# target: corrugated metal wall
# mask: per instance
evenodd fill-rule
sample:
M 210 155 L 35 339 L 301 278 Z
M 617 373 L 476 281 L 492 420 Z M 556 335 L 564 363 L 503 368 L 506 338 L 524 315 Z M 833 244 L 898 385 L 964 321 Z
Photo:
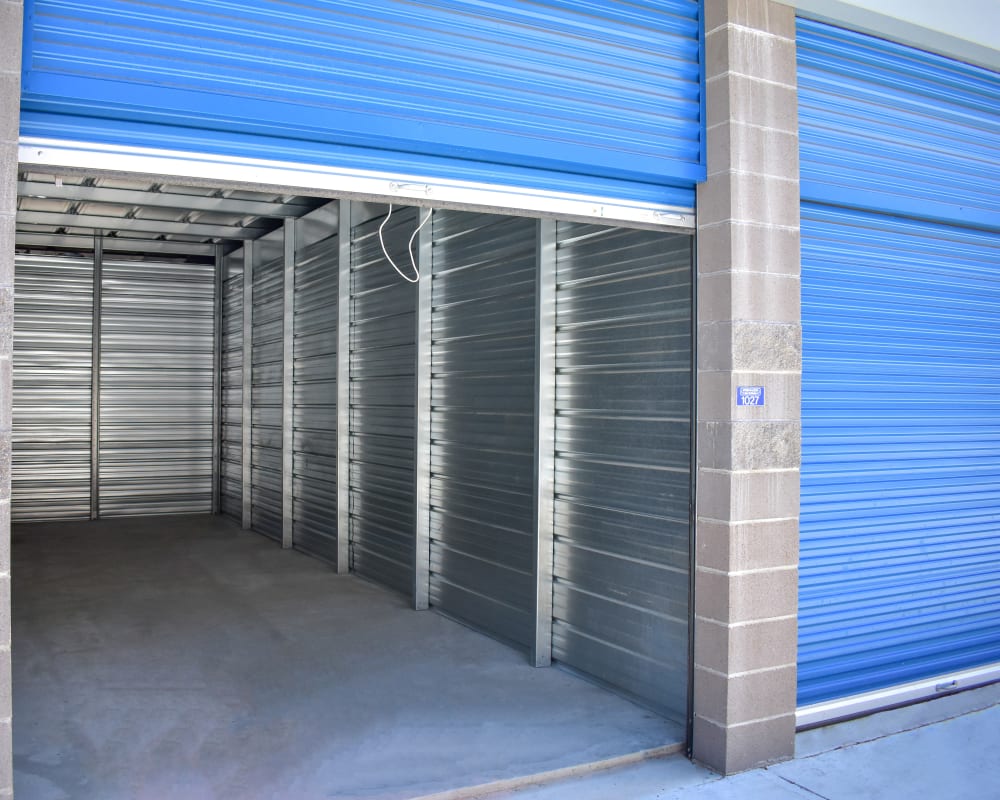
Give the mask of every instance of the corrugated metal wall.
M 283 294 L 284 266 L 279 246 L 271 247 L 269 242 L 257 242 L 254 248 L 252 328 L 251 503 L 251 524 L 254 530 L 280 541 L 282 537 L 282 371 L 283 347 Z
M 541 191 L 577 192 L 694 207 L 694 182 L 704 179 L 700 111 L 700 3 L 696 0 L 621 3 L 569 0 L 470 3 L 463 0 L 295 3 L 274 0 L 233 3 L 169 0 L 152 5 L 135 0 L 98 3 L 35 0 L 26 19 L 21 135 L 259 157 L 395 173 L 531 187 Z
M 14 522 L 47 519 L 87 519 L 90 515 L 91 473 L 91 397 L 93 262 L 91 257 L 17 256 L 15 262 L 14 352 L 11 517 Z
M 482 629 L 529 647 L 534 633 L 534 488 L 535 304 L 537 220 L 439 210 L 433 217 L 431 381 L 431 431 L 430 604 Z
M 379 243 L 378 229 L 385 216 L 386 207 L 358 206 L 358 210 L 375 209 L 371 219 L 353 221 L 351 252 L 350 388 L 350 565 L 355 572 L 410 595 L 413 588 L 415 501 L 414 444 L 415 422 L 415 332 L 416 287 L 402 280 L 387 262 Z M 410 266 L 406 245 L 417 223 L 415 209 L 397 209 L 383 232 L 387 247 L 397 264 Z
M 1000 74 L 818 22 L 800 20 L 798 32 L 802 182 L 803 428 L 799 640 L 799 703 L 812 704 L 1000 661 L 1000 314 Z
M 294 333 L 293 506 L 293 546 L 336 565 L 337 558 L 337 358 L 339 237 L 335 234 L 298 250 L 296 257 Z
M 691 379 L 692 237 L 560 222 L 557 229 L 556 439 L 553 657 L 621 688 L 668 715 L 684 719 L 687 713 Z
M 243 251 L 241 249 L 224 260 L 222 308 L 222 393 L 221 446 L 222 454 L 220 479 L 221 511 L 237 520 L 242 521 L 242 431 L 243 333 Z
M 102 269 L 100 411 L 100 515 L 104 517 L 211 511 L 214 306 L 214 265 L 176 264 L 148 261 L 104 261 Z

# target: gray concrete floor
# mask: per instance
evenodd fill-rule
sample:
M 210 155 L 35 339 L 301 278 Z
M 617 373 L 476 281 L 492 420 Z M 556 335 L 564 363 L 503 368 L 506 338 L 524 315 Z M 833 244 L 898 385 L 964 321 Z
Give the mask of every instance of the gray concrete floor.
M 306 800 L 313 798 L 408 798 L 606 759 L 679 741 L 678 727 L 609 692 L 557 669 L 533 669 L 520 653 L 432 612 L 410 612 L 401 597 L 352 577 L 336 575 L 323 564 L 244 531 L 223 518 L 177 517 L 15 526 L 13 542 L 13 604 L 15 793 L 18 800 L 160 800 L 214 798 Z
M 1000 683 L 994 685 L 798 734 L 795 760 L 724 779 L 680 757 L 649 760 L 630 767 L 608 770 L 569 780 L 489 795 L 489 800 L 995 800 L 1000 796 Z

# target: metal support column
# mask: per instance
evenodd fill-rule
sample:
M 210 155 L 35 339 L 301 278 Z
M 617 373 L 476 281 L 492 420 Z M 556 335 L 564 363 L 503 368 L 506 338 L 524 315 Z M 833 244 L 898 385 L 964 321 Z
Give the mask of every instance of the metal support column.
M 555 378 L 556 294 L 556 221 L 543 219 L 538 224 L 536 287 L 535 344 L 535 510 L 535 630 L 531 658 L 535 666 L 547 666 L 551 663 L 552 645 L 554 486 L 555 452 Z
M 349 201 L 341 201 L 339 210 L 338 261 L 337 373 L 337 573 L 344 574 L 349 573 L 350 563 L 350 357 L 351 279 L 351 229 L 353 204 Z
M 418 241 L 418 266 L 420 274 L 415 319 L 415 434 L 414 451 L 415 503 L 416 509 L 413 600 L 415 609 L 421 610 L 429 608 L 430 572 L 430 518 L 431 462 L 432 294 L 432 260 L 433 220 L 429 220 L 420 230 Z M 431 209 L 426 214 L 434 214 Z
M 242 407 L 241 421 L 242 509 L 242 528 L 249 529 L 252 523 L 252 341 L 254 241 L 246 241 L 243 246 L 244 250 L 242 321 Z
M 213 308 L 213 391 L 212 439 L 212 485 L 211 509 L 213 515 L 221 512 L 222 418 L 222 359 L 223 313 L 224 247 L 220 244 L 215 247 L 214 299 Z
M 293 543 L 293 471 L 294 449 L 293 435 L 294 415 L 294 337 L 296 230 L 295 219 L 285 218 L 283 231 L 284 269 L 282 333 L 283 340 L 282 385 L 282 548 L 291 548 Z
M 100 509 L 99 498 L 100 466 L 101 375 L 101 346 L 103 243 L 103 231 L 97 230 L 94 234 L 92 329 L 91 396 L 91 462 L 90 519 L 99 519 Z

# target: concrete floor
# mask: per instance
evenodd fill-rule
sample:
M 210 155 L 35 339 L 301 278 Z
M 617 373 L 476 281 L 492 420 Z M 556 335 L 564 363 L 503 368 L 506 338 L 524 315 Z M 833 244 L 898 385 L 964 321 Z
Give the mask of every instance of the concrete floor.
M 680 741 L 680 728 L 613 694 L 557 669 L 531 669 L 524 655 L 434 613 L 409 611 L 401 597 L 352 577 L 337 576 L 323 564 L 239 529 L 221 517 L 172 517 L 14 527 L 13 546 L 13 605 L 15 793 L 18 800 L 144 800 L 365 798 L 387 800 L 419 796 L 612 758 Z

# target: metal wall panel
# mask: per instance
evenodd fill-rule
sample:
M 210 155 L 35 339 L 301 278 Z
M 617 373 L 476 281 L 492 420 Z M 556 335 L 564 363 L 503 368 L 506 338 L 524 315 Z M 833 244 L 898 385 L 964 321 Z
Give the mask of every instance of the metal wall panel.
M 803 447 L 800 531 L 799 703 L 809 706 L 1000 661 L 1000 438 L 1000 265 L 1000 76 L 983 69 L 821 23 L 800 21 L 798 34 L 802 186 Z
M 339 239 L 334 226 L 334 235 L 299 250 L 296 260 L 294 336 L 293 495 L 293 547 L 335 564 L 337 560 L 337 362 L 338 288 Z
M 152 261 L 113 261 L 104 259 L 102 273 L 100 397 L 100 515 L 104 517 L 165 513 L 210 512 L 212 503 L 212 453 L 214 306 L 214 264 L 177 264 Z
M 251 459 L 251 526 L 254 530 L 278 541 L 282 539 L 282 440 L 281 433 L 282 411 L 283 304 L 284 263 L 279 247 L 267 247 L 272 242 L 259 242 L 254 246 L 255 260 L 253 266 Z
M 17 255 L 15 261 L 14 351 L 11 517 L 13 522 L 59 519 L 88 519 L 90 515 L 91 475 L 91 386 L 93 282 L 93 261 L 91 257 L 33 256 Z
M 534 634 L 534 453 L 536 220 L 439 210 L 433 217 L 431 351 L 430 506 L 430 604 L 493 634 L 523 646 L 531 646 Z
M 262 0 L 244 3 L 173 0 L 152 5 L 135 0 L 27 0 L 21 127 L 24 136 L 176 149 L 308 163 L 602 196 L 694 207 L 694 182 L 705 178 L 701 124 L 700 3 L 696 0 L 614 3 L 593 0 L 514 1 L 488 4 L 451 0 L 418 3 L 390 0 L 375 3 Z
M 803 435 L 799 665 L 799 702 L 807 704 L 1000 661 L 1000 240 L 998 234 L 809 204 L 803 207 Z
M 351 251 L 350 391 L 350 557 L 353 571 L 410 595 L 413 587 L 415 511 L 414 435 L 415 393 L 415 330 L 416 286 L 403 280 L 388 263 L 379 244 L 378 229 L 385 217 L 386 207 L 354 205 L 360 214 L 374 208 L 374 218 L 353 221 Z M 417 224 L 415 209 L 397 209 L 383 231 L 388 251 L 399 265 L 409 267 L 407 243 Z
M 975 227 L 1000 228 L 1000 74 L 871 36 L 800 18 L 797 39 L 801 165 L 801 195 L 806 200 Z
M 556 375 L 553 636 L 553 657 L 614 685 L 670 717 L 683 720 L 687 715 L 691 393 L 692 238 L 572 223 L 558 223 L 556 253 Z
M 242 516 L 242 450 L 243 316 L 243 285 L 242 250 L 238 250 L 238 258 L 227 257 L 224 261 L 222 343 L 222 423 L 221 508 L 223 513 L 241 522 Z

